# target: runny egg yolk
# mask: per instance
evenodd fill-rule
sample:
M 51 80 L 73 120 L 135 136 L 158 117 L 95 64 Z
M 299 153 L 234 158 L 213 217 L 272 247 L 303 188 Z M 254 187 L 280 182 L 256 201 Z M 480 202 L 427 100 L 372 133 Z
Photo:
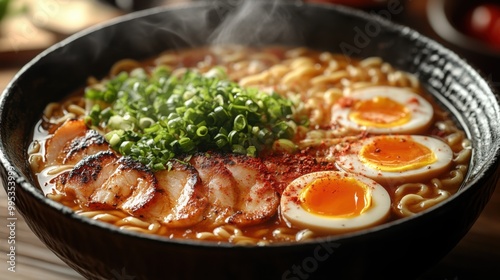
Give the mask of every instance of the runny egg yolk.
M 367 228 L 381 223 L 389 217 L 391 202 L 390 196 L 383 186 L 368 178 L 360 175 L 339 171 L 322 171 L 309 173 L 301 176 L 292 181 L 285 189 L 282 194 L 280 204 L 282 217 L 291 226 L 298 228 L 311 230 L 317 233 L 343 233 Z
M 365 184 L 351 177 L 340 178 L 324 177 L 315 180 L 305 187 L 300 194 L 299 199 L 302 205 L 309 213 L 326 216 L 342 218 L 358 216 L 371 206 L 371 197 L 369 189 Z
M 372 98 L 364 100 L 360 100 L 355 103 L 349 115 L 350 120 L 362 126 L 375 127 L 381 127 L 385 128 L 399 126 L 409 122 L 412 117 L 410 110 L 405 106 L 398 102 L 397 102 L 390 98 L 382 96 L 376 96 Z
M 392 134 L 417 134 L 425 132 L 431 124 L 434 117 L 434 110 L 431 104 L 419 94 L 408 89 L 395 87 L 381 86 L 376 86 L 372 87 L 366 87 L 346 93 L 346 99 L 342 98 L 332 106 L 331 113 L 332 124 L 339 125 L 357 131 L 364 131 L 373 134 L 381 135 Z
M 363 146 L 359 153 L 359 157 L 362 162 L 375 168 L 382 171 L 389 171 L 394 172 L 410 170 L 420 168 L 436 162 L 437 158 L 434 152 L 426 146 L 414 141 L 410 138 L 392 137 L 380 137 L 375 141 Z

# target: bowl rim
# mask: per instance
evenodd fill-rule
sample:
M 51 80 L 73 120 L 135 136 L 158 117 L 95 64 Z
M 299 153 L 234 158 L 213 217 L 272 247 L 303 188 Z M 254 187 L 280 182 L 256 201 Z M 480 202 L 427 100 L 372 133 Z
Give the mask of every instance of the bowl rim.
M 259 248 L 264 251 L 268 248 L 314 245 L 329 242 L 343 242 L 376 232 L 382 232 L 392 227 L 396 227 L 427 215 L 431 212 L 434 212 L 458 199 L 463 193 L 471 191 L 473 186 L 487 179 L 488 174 L 493 174 L 500 169 L 500 143 L 496 143 L 491 159 L 478 173 L 477 177 L 464 183 L 460 190 L 444 201 L 412 216 L 398 219 L 387 223 L 354 232 L 330 235 L 299 242 L 278 242 L 267 244 L 263 246 L 255 246 L 239 245 L 227 242 L 222 243 L 191 239 L 172 239 L 167 237 L 132 231 L 122 230 L 112 224 L 87 218 L 77 214 L 68 207 L 44 196 L 37 187 L 30 183 L 11 162 L 9 154 L 6 150 L 3 143 L 0 143 L 0 162 L 4 170 L 15 177 L 16 183 L 26 192 L 40 203 L 51 208 L 70 219 L 102 230 L 132 238 L 137 238 L 154 242 L 167 243 L 178 246 L 193 246 L 197 247 L 226 249 L 235 248 Z M 329 9 L 346 16 L 353 17 L 366 21 L 375 20 L 385 29 L 395 32 L 409 38 L 417 38 L 421 42 L 440 52 L 444 52 L 454 61 L 460 62 L 464 69 L 480 81 L 484 88 L 489 89 L 488 93 L 496 98 L 495 108 L 500 113 L 500 103 L 496 94 L 494 94 L 493 89 L 477 70 L 462 59 L 455 53 L 433 40 L 413 29 L 361 10 L 341 5 L 317 3 L 281 3 L 281 5 L 305 5 Z M 71 43 L 96 31 L 112 27 L 121 23 L 180 9 L 190 9 L 207 5 L 206 3 L 191 3 L 172 6 L 157 7 L 131 13 L 85 29 L 49 47 L 23 66 L 14 76 L 0 96 L 0 113 L 13 94 L 12 90 L 23 75 L 34 65 L 51 53 Z M 3 113 L 0 117 L 0 124 L 2 123 Z M 448 111 L 454 107 L 446 107 Z M 460 117 L 455 112 L 454 117 Z M 433 94 L 433 98 L 440 97 Z M 468 128 L 464 127 L 467 133 Z M 467 174 L 466 179 L 470 176 Z

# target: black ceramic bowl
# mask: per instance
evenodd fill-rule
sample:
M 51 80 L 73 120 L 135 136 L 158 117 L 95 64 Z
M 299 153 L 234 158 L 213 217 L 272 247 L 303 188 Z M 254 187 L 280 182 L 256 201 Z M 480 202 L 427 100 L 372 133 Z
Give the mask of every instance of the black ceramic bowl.
M 234 37 L 214 36 L 213 32 L 234 7 L 229 4 L 204 3 L 188 6 L 154 9 L 127 16 L 104 26 L 100 26 L 76 35 L 42 53 L 20 71 L 1 96 L 0 110 L 0 155 L 3 183 L 10 196 L 14 196 L 17 208 L 35 234 L 68 265 L 89 279 L 350 279 L 410 279 L 419 275 L 432 266 L 456 245 L 475 221 L 493 192 L 499 176 L 500 126 L 500 107 L 497 99 L 485 80 L 455 54 L 408 28 L 345 7 L 295 4 L 289 1 L 272 7 L 268 4 L 256 8 L 252 14 L 259 20 L 253 23 L 243 18 L 229 27 L 241 32 L 256 32 Z M 470 170 L 460 191 L 444 203 L 414 216 L 355 233 L 322 238 L 307 242 L 253 247 L 170 239 L 119 230 L 113 226 L 78 216 L 69 209 L 44 197 L 29 168 L 27 153 L 33 129 L 47 103 L 59 100 L 73 90 L 84 85 L 87 76 L 103 76 L 114 62 L 122 58 L 142 59 L 156 54 L 165 49 L 201 45 L 209 42 L 227 42 L 300 45 L 363 57 L 379 56 L 401 69 L 415 74 L 441 105 L 448 109 L 472 140 L 474 151 Z M 273 11 L 272 17 L 264 14 Z

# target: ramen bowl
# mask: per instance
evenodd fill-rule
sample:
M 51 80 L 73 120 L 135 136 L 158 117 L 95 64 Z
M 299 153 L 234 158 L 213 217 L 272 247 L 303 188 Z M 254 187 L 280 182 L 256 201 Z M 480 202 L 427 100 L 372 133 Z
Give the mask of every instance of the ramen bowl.
M 225 4 L 201 3 L 185 6 L 156 8 L 132 14 L 75 35 L 45 51 L 28 64 L 17 74 L 1 96 L 0 110 L 0 155 L 3 186 L 33 232 L 64 262 L 88 279 L 205 279 L 329 279 L 416 278 L 434 265 L 454 247 L 470 228 L 488 201 L 497 183 L 499 175 L 500 131 L 500 106 L 497 98 L 487 83 L 475 70 L 453 53 L 431 40 L 408 28 L 356 10 L 339 6 L 286 2 L 273 5 L 259 2 L 255 8 L 258 14 L 272 10 L 274 14 L 259 19 L 262 29 L 239 18 L 244 23 L 234 36 L 225 37 L 221 25 L 233 16 L 238 7 Z M 30 168 L 27 155 L 34 129 L 46 105 L 62 98 L 85 84 L 89 76 L 103 77 L 115 62 L 123 58 L 146 59 L 166 49 L 191 47 L 217 42 L 268 45 L 275 44 L 305 46 L 360 57 L 379 56 L 399 69 L 415 74 L 426 89 L 463 129 L 472 142 L 473 152 L 469 170 L 461 189 L 446 201 L 412 216 L 360 231 L 290 243 L 275 243 L 263 246 L 244 246 L 195 240 L 181 240 L 121 230 L 114 226 L 78 215 L 67 207 L 44 196 Z M 242 35 L 242 29 L 270 31 Z

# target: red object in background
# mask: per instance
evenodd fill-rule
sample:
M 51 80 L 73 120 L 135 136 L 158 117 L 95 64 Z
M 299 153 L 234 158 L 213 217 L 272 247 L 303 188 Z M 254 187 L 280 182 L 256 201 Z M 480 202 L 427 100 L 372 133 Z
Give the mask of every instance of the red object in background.
M 483 41 L 487 43 L 493 47 L 500 49 L 500 5 L 496 4 L 484 4 L 476 7 L 472 9 L 466 18 L 465 26 L 466 32 L 470 35 Z

